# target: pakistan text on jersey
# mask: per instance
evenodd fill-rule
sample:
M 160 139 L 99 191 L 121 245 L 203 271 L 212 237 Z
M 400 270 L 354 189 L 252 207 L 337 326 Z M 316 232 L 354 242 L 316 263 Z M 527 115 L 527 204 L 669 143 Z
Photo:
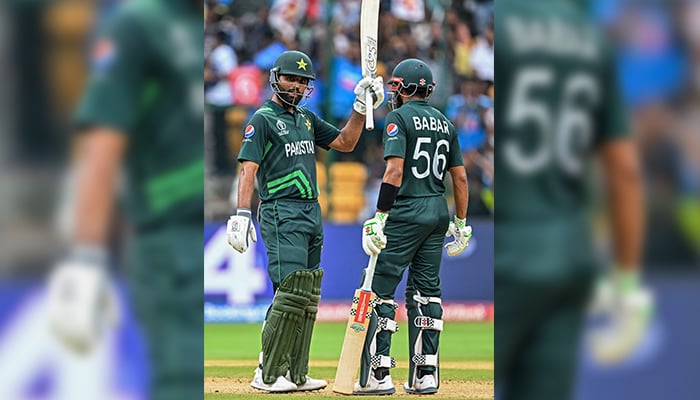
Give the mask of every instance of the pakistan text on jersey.
M 412 119 L 416 130 L 428 130 L 446 133 L 449 134 L 449 126 L 447 121 L 443 120 L 439 120 L 433 117 L 423 117 L 413 116 Z
M 297 142 L 286 143 L 285 146 L 286 157 L 309 154 L 315 154 L 315 146 L 313 141 L 307 140 L 295 141 Z

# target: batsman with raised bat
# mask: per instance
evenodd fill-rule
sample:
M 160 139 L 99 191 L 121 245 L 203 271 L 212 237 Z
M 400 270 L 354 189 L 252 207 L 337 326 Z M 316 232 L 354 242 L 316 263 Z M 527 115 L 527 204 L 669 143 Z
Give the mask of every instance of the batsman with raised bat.
M 391 335 L 397 331 L 395 291 L 407 267 L 408 273 L 405 298 L 408 313 L 409 357 L 409 378 L 403 388 L 407 393 L 426 394 L 436 393 L 439 387 L 439 337 L 443 328 L 440 283 L 439 273 L 445 236 L 452 236 L 453 240 L 444 246 L 449 256 L 456 256 L 465 250 L 471 237 L 471 227 L 466 225 L 468 198 L 467 178 L 454 125 L 441 112 L 429 105 L 428 100 L 436 85 L 431 71 L 423 61 L 409 58 L 399 63 L 393 71 L 390 83 L 389 105 L 392 110 L 387 116 L 383 139 L 386 168 L 380 190 L 375 217 L 365 221 L 363 228 L 363 249 L 369 256 L 378 255 L 372 288 L 377 297 L 372 317 L 375 321 L 368 331 L 361 363 L 360 379 L 355 385 L 353 393 L 358 395 L 387 394 L 396 392 L 388 369 L 395 367 L 395 361 L 390 355 Z M 450 221 L 444 182 L 447 170 L 451 174 L 456 207 L 454 219 Z
M 275 294 L 262 328 L 262 349 L 251 387 L 270 392 L 304 391 L 321 389 L 327 385 L 326 381 L 308 377 L 309 348 L 321 292 L 322 271 L 320 264 L 323 241 L 322 216 L 319 204 L 315 154 L 316 146 L 346 152 L 352 151 L 357 143 L 365 121 L 365 100 L 367 91 L 371 92 L 374 102 L 370 107 L 376 108 L 384 101 L 383 78 L 364 77 L 355 87 L 356 99 L 351 117 L 342 129 L 334 127 L 303 106 L 302 101 L 310 96 L 316 76 L 310 58 L 300 51 L 286 51 L 279 56 L 270 72 L 270 83 L 274 93 L 253 115 L 244 129 L 242 146 L 238 158 L 241 166 L 238 190 L 238 207 L 235 215 L 230 217 L 227 226 L 228 243 L 237 251 L 242 253 L 258 238 L 252 220 L 251 205 L 256 176 L 259 183 L 261 204 L 259 208 L 260 230 L 268 255 L 268 271 Z

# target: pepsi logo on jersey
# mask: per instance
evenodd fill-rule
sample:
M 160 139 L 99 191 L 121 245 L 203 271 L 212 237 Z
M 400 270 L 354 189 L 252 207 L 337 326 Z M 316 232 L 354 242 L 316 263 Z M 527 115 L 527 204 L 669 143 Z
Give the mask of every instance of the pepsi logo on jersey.
M 398 127 L 396 124 L 392 123 L 391 123 L 389 124 L 388 124 L 386 129 L 387 133 L 387 135 L 391 137 L 396 135 L 398 132 Z
M 245 130 L 244 133 L 244 138 L 248 139 L 254 135 L 255 131 L 254 127 L 252 125 L 248 125 Z

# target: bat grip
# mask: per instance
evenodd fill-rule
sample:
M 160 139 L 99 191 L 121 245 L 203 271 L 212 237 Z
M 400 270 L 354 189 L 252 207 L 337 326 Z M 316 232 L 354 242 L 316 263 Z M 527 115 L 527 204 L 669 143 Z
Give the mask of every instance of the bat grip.
M 368 265 L 365 270 L 365 274 L 363 282 L 361 289 L 371 291 L 373 278 L 375 270 L 378 254 L 374 254 L 370 256 Z
M 366 116 L 366 129 L 371 132 L 374 128 L 373 108 L 374 100 L 370 88 L 367 88 L 365 94 Z

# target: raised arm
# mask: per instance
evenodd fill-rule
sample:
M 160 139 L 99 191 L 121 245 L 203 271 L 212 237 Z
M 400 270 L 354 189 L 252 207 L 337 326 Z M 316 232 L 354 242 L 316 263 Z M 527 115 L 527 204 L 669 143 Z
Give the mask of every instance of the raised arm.
M 372 94 L 375 101 L 372 107 L 375 109 L 379 107 L 384 100 L 383 77 L 377 77 L 375 78 L 364 78 L 359 81 L 354 90 L 356 98 L 353 104 L 353 110 L 349 119 L 345 125 L 341 130 L 340 134 L 329 146 L 336 150 L 344 152 L 349 152 L 353 151 L 358 141 L 364 127 L 366 110 L 365 99 L 366 90 L 369 89 Z

